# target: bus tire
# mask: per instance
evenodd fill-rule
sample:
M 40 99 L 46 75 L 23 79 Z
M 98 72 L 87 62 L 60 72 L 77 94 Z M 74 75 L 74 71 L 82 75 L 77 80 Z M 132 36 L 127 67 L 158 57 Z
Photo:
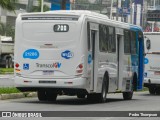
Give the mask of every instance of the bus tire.
M 58 94 L 51 91 L 46 91 L 46 96 L 48 101 L 53 101 L 51 102 L 56 101 L 57 95 Z
M 123 94 L 123 99 L 126 100 L 131 100 L 133 96 L 133 91 L 136 91 L 137 89 L 137 75 L 135 73 L 133 76 L 132 88 L 131 91 L 127 92 L 125 92 L 121 93 Z
M 86 95 L 84 94 L 77 94 L 77 98 L 85 98 Z
M 98 101 L 102 103 L 106 102 L 107 90 L 106 85 L 106 81 L 104 81 L 102 86 L 102 90 L 100 94 L 98 94 L 97 98 L 100 100 Z
M 131 92 L 123 92 L 123 99 L 126 100 L 131 100 L 133 96 L 133 91 L 129 91 Z
M 157 87 L 156 90 L 156 94 L 159 95 L 160 95 L 160 87 Z
M 102 88 L 101 93 L 99 93 L 97 94 L 97 98 L 100 103 L 102 103 L 106 102 L 106 99 L 108 91 L 108 82 L 109 84 L 108 80 L 109 81 L 108 77 L 109 79 L 108 74 L 105 74 L 103 80 Z
M 151 86 L 147 89 L 149 89 L 149 93 L 152 95 L 154 95 L 158 92 L 156 92 L 157 90 L 152 86 Z
M 137 75 L 138 74 L 134 73 L 132 85 L 133 85 L 133 91 L 137 91 Z
M 44 90 L 41 90 L 37 91 L 37 94 L 39 101 L 46 101 L 47 100 L 46 93 Z
M 87 96 L 87 100 L 90 102 L 97 102 L 99 100 L 96 93 L 92 93 L 94 94 L 88 94 Z

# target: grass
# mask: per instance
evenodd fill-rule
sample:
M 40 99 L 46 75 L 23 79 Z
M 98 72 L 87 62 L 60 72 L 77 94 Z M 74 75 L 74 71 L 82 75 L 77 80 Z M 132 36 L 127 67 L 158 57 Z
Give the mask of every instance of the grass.
M 13 87 L 3 87 L 1 88 L 0 89 L 0 94 L 5 94 L 16 93 L 20 93 L 20 92 L 17 88 Z
M 14 71 L 14 68 L 0 68 L 0 74 L 11 73 L 15 72 Z

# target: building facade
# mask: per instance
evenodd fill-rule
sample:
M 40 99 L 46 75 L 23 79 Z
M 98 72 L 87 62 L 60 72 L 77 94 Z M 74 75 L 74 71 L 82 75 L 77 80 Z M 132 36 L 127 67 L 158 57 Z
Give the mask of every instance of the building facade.
M 21 13 L 31 12 L 32 6 L 38 6 L 39 2 L 38 4 L 38 0 L 18 0 L 16 4 L 15 12 L 10 12 L 6 10 L 5 10 L 0 7 L 0 22 L 4 23 L 5 24 L 9 24 L 13 26 L 15 26 L 15 20 L 18 14 Z M 51 5 L 52 4 L 46 1 L 43 3 L 46 4 L 49 8 Z
M 91 10 L 97 12 L 108 15 L 109 18 L 116 20 L 130 23 L 135 24 L 142 26 L 143 22 L 142 21 L 143 3 L 144 0 L 75 0 L 74 4 L 72 8 L 73 9 Z
M 15 32 L 15 23 L 17 15 L 20 13 L 33 12 L 31 11 L 37 10 L 35 11 L 39 10 L 41 5 L 40 4 L 40 0 L 18 0 L 15 4 L 15 10 L 14 12 L 10 12 L 4 9 L 3 10 L 0 6 L 0 36 L 11 36 L 12 38 L 12 40 L 14 40 Z M 47 5 L 48 7 L 46 8 L 50 9 L 51 3 L 47 2 L 48 0 L 45 1 L 45 0 L 44 1 L 44 5 L 46 5 L 45 7 L 45 9 Z
M 151 32 L 149 31 L 159 32 L 160 30 L 160 0 L 67 0 L 66 4 L 69 4 L 65 7 L 69 10 L 69 9 L 78 10 L 89 10 L 104 14 L 111 18 L 112 19 L 116 20 L 130 23 L 135 24 L 141 26 L 144 30 L 145 31 Z M 15 24 L 15 20 L 18 14 L 20 13 L 31 12 L 32 7 L 34 6 L 38 6 L 39 4 L 38 0 L 19 0 L 16 4 L 16 8 L 15 13 L 13 12 L 9 12 L 5 10 L 0 7 L 0 22 L 4 23 L 5 24 L 10 24 L 14 29 Z M 55 10 L 60 9 L 61 0 L 44 0 L 44 4 L 45 4 L 52 9 L 50 10 Z
M 146 0 L 147 2 L 147 12 L 146 19 L 147 17 L 146 21 L 146 25 L 144 29 L 145 32 L 160 32 L 160 0 Z

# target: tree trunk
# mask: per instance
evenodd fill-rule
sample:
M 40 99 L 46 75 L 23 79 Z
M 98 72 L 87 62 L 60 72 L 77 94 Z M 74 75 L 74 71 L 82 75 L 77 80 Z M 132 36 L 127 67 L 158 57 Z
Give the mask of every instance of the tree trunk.
M 33 8 L 33 0 L 28 0 L 27 11 L 27 12 L 31 12 Z
M 61 8 L 62 10 L 66 10 L 66 0 L 62 0 L 61 4 Z

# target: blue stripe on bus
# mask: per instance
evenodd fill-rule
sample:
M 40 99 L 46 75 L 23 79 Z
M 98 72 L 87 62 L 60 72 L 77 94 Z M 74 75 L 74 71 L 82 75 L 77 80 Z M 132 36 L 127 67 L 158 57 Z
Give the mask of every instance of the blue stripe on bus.
M 143 46 L 144 48 L 143 44 L 143 40 L 141 40 L 143 39 L 139 40 L 139 45 L 137 43 L 136 47 L 138 48 L 139 47 L 139 51 L 137 50 L 136 52 L 138 53 L 138 57 L 137 55 L 131 55 L 131 59 L 134 64 L 134 61 L 138 59 L 139 56 L 139 62 L 138 60 L 139 68 L 132 70 L 137 73 L 138 77 L 137 84 L 137 90 L 142 90 L 143 88 L 143 77 L 144 67 L 143 63 L 144 59 L 143 54 Z M 138 43 L 138 33 L 139 31 L 143 32 L 141 28 L 136 26 L 130 25 L 130 30 L 137 32 L 136 33 L 136 40 Z M 135 67 L 133 66 L 137 66 L 133 64 L 132 65 L 133 69 Z
M 137 31 L 142 31 L 143 32 L 142 28 L 137 26 L 130 25 L 130 30 Z
M 139 40 L 139 54 L 140 58 L 139 65 L 140 63 L 139 70 L 139 74 L 140 72 L 139 79 L 139 83 L 138 90 L 142 90 L 143 88 L 143 77 L 144 67 L 143 62 L 144 64 L 144 59 L 143 52 L 142 52 L 144 48 L 142 47 L 144 47 L 143 44 L 143 40 Z

